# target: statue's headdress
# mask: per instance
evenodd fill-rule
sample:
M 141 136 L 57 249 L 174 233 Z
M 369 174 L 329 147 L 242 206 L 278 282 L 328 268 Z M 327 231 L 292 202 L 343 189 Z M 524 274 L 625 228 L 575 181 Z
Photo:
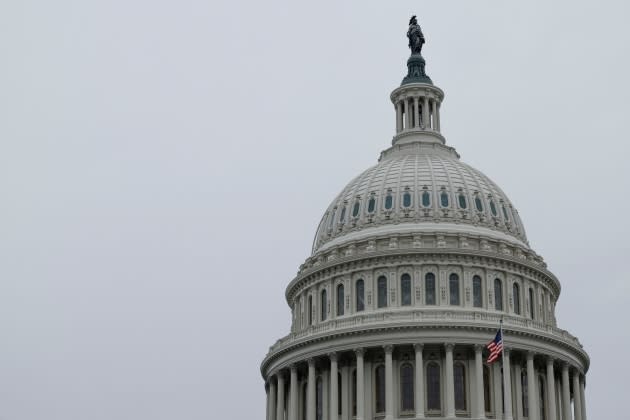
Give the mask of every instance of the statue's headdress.
M 408 25 L 417 24 L 417 22 L 416 15 L 413 15 L 410 20 Z

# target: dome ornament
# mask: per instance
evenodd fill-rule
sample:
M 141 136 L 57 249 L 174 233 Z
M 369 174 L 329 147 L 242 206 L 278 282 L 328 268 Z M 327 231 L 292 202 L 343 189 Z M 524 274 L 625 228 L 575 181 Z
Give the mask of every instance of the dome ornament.
M 403 80 L 401 84 L 402 85 L 410 83 L 421 83 L 432 84 L 431 80 L 425 72 L 425 61 L 421 54 L 422 48 L 425 42 L 425 38 L 422 32 L 420 25 L 418 24 L 416 15 L 414 15 L 410 18 L 407 36 L 409 41 L 408 45 L 411 51 L 411 55 L 407 62 L 408 70 L 408 74 Z

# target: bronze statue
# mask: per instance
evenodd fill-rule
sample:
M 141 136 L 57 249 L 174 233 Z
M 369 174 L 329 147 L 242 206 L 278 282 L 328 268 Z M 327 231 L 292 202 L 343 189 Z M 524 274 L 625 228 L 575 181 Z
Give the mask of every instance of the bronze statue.
M 412 54 L 421 54 L 422 47 L 425 42 L 425 38 L 417 21 L 416 15 L 411 17 L 409 24 L 409 28 L 407 34 L 409 41 L 409 46 L 411 50 Z

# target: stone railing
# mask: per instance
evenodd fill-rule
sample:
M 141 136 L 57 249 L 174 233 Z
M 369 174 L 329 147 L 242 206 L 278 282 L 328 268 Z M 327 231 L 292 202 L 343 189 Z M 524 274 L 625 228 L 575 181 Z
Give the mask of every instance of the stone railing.
M 422 326 L 444 326 L 448 327 L 460 325 L 469 326 L 476 324 L 480 326 L 494 325 L 498 326 L 502 318 L 505 328 L 514 327 L 547 334 L 578 348 L 583 348 L 578 339 L 565 330 L 537 321 L 521 317 L 497 313 L 490 313 L 479 311 L 445 310 L 439 310 L 388 311 L 367 313 L 344 318 L 330 320 L 290 334 L 280 339 L 270 347 L 268 355 L 296 342 L 328 332 L 341 332 L 354 328 L 371 326 L 395 327 L 400 324 L 416 323 Z

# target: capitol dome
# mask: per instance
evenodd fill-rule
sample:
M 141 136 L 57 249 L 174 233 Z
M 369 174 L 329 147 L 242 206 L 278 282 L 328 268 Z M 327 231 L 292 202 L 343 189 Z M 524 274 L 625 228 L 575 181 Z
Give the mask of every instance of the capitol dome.
M 519 213 L 504 192 L 484 174 L 464 163 L 441 133 L 440 107 L 445 95 L 425 73 L 425 61 L 421 54 L 424 38 L 414 16 L 410 22 L 408 36 L 412 53 L 407 62 L 408 74 L 390 96 L 395 110 L 395 133 L 389 148 L 381 152 L 378 163 L 349 182 L 326 209 L 317 229 L 311 252 L 284 291 L 291 314 L 291 330 L 271 345 L 260 366 L 267 396 L 267 420 L 372 420 L 427 419 L 586 420 L 585 387 L 590 358 L 577 338 L 557 325 L 555 311 L 561 290 L 560 283 L 539 254 L 530 248 Z

